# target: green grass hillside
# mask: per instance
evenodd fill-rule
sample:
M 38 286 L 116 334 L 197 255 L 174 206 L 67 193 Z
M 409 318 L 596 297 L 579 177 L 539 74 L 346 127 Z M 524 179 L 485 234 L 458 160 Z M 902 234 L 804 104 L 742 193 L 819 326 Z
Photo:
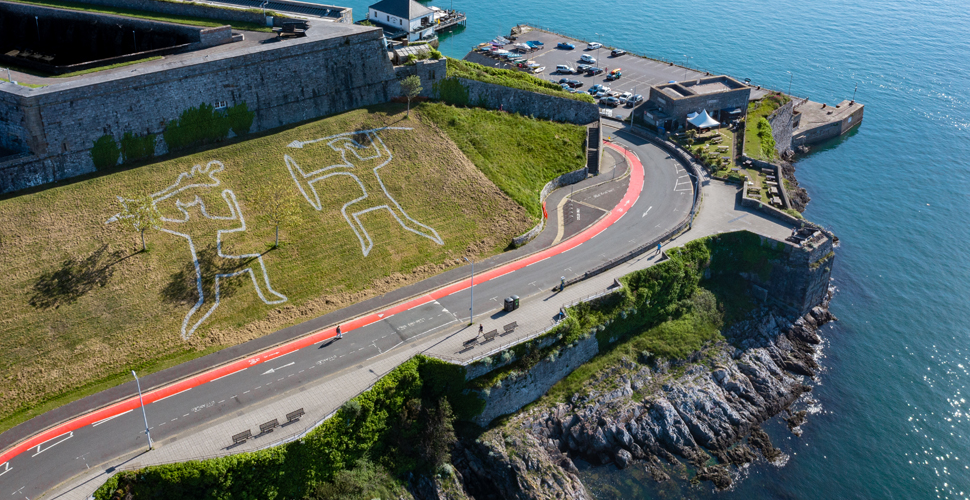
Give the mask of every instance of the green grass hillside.
M 0 391 L 0 431 L 65 402 L 128 380 L 130 368 L 150 372 L 266 334 L 457 266 L 464 254 L 482 257 L 499 252 L 534 223 L 525 211 L 484 175 L 496 179 L 525 165 L 533 179 L 517 179 L 503 187 L 536 212 L 523 188 L 536 189 L 554 176 L 581 165 L 582 129 L 494 112 L 424 104 L 406 120 L 403 106 L 393 105 L 357 110 L 226 146 L 0 201 L 0 261 L 9 280 L 0 299 Z M 385 208 L 359 215 L 374 245 L 366 257 L 355 231 L 340 212 L 344 204 L 362 196 L 361 185 L 347 174 L 337 175 L 315 182 L 321 210 L 316 210 L 298 190 L 283 157 L 288 154 L 306 173 L 344 162 L 325 140 L 294 149 L 287 144 L 377 127 L 410 127 L 414 130 L 385 130 L 378 133 L 394 159 L 379 171 L 385 187 L 412 219 L 436 232 L 443 244 L 403 228 Z M 188 222 L 165 222 L 163 228 L 191 236 L 204 278 L 203 291 L 210 299 L 190 321 L 202 320 L 187 341 L 182 339 L 182 323 L 198 299 L 195 268 L 187 238 L 151 229 L 146 234 L 150 252 L 140 253 L 139 235 L 107 221 L 122 208 L 116 197 L 136 198 L 160 192 L 198 164 L 203 168 L 214 160 L 223 163 L 218 186 L 193 187 L 156 203 L 164 217 Z M 292 202 L 296 215 L 281 230 L 282 248 L 272 249 L 274 226 L 255 202 L 260 188 Z M 261 279 L 259 258 L 221 258 L 216 244 L 221 229 L 222 255 L 260 254 L 271 287 L 260 286 L 268 305 L 260 298 L 248 273 L 220 281 L 221 303 L 208 318 L 201 320 L 212 301 L 214 275 L 251 270 Z M 358 160 L 358 170 L 334 169 L 326 172 L 354 172 L 374 202 L 355 205 L 350 212 L 388 203 L 373 173 L 374 161 Z M 448 136 L 482 146 L 470 161 Z M 214 182 L 203 173 L 179 185 Z M 239 213 L 246 222 L 245 231 L 231 231 L 240 228 Z M 345 137 L 367 143 L 365 136 Z M 526 153 L 515 159 L 517 147 Z

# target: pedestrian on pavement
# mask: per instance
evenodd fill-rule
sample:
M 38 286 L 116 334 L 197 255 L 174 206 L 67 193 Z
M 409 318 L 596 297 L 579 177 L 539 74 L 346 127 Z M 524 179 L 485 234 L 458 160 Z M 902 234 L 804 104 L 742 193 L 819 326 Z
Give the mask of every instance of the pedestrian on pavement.
M 661 254 L 662 248 L 662 243 L 658 242 L 657 246 L 657 250 L 656 254 L 659 255 Z
M 336 337 L 337 339 L 341 339 L 343 335 L 341 329 L 340 325 L 339 324 L 336 328 Z
M 483 333 L 483 325 L 481 324 L 479 325 L 478 336 L 481 336 Z
M 565 282 L 565 278 L 563 275 L 561 278 L 560 291 L 562 291 L 564 290 Z

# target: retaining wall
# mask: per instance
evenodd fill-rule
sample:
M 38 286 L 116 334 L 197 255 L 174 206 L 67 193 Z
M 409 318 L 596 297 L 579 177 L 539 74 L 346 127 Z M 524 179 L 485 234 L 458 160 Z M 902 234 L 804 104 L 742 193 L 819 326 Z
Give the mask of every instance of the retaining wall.
M 781 199 L 786 210 L 787 209 L 791 209 L 791 204 L 787 192 L 784 185 L 784 179 L 782 173 L 782 167 L 776 164 L 752 158 L 742 155 L 742 161 L 750 161 L 755 168 L 762 169 L 771 169 L 778 180 L 778 187 Z M 743 197 L 747 198 L 747 186 L 745 186 L 744 194 Z
M 598 120 L 599 116 L 599 109 L 597 105 L 577 100 L 559 97 L 463 78 L 457 78 L 469 91 L 469 103 L 477 104 L 482 103 L 486 107 L 549 120 L 585 125 Z
M 539 197 L 540 203 L 544 201 L 552 191 L 561 187 L 577 183 L 587 178 L 589 170 L 587 166 L 583 168 L 561 175 L 546 184 L 540 192 Z M 535 237 L 542 231 L 545 221 L 545 217 L 542 217 L 540 221 L 536 226 L 526 233 L 513 239 L 513 246 L 518 247 L 523 245 Z
M 78 3 L 128 9 L 179 16 L 193 17 L 234 22 L 244 22 L 265 25 L 265 18 L 262 12 L 231 8 L 221 8 L 205 4 L 164 0 L 71 0 Z
M 775 110 L 767 119 L 772 129 L 772 135 L 775 141 L 775 149 L 779 156 L 785 157 L 785 153 L 792 150 L 793 124 L 793 112 L 795 101 L 790 99 L 789 102 Z
M 379 29 L 328 22 L 328 38 L 308 37 L 266 47 L 246 47 L 168 65 L 161 64 L 140 66 L 129 72 L 73 80 L 39 89 L 31 89 L 5 84 L 0 85 L 0 146 L 19 152 L 32 152 L 36 161 L 0 167 L 0 192 L 10 192 L 95 171 L 89 151 L 95 140 L 103 134 L 110 134 L 118 140 L 126 132 L 142 135 L 150 133 L 161 134 L 168 122 L 178 117 L 186 108 L 225 101 L 230 106 L 245 102 L 255 116 L 251 131 L 256 132 L 388 101 L 400 91 L 395 71 L 386 55 Z

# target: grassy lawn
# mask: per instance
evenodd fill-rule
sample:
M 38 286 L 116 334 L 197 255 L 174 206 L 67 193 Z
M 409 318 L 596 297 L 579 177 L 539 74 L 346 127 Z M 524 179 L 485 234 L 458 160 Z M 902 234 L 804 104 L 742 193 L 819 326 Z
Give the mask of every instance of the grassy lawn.
M 534 223 L 526 211 L 487 178 L 523 169 L 507 190 L 533 190 L 519 195 L 535 205 L 535 192 L 552 177 L 581 165 L 582 128 L 534 120 L 509 114 L 424 104 L 406 121 L 402 104 L 353 111 L 245 141 L 0 201 L 0 260 L 9 280 L 0 301 L 0 374 L 7 383 L 0 388 L 0 431 L 43 411 L 127 380 L 128 370 L 153 371 L 272 332 L 456 267 L 464 255 L 486 256 L 497 253 Z M 263 302 L 247 274 L 219 281 L 222 302 L 185 341 L 181 336 L 183 320 L 198 300 L 192 254 L 185 238 L 152 229 L 145 233 L 150 252 L 141 253 L 138 234 L 106 222 L 121 209 L 116 197 L 133 198 L 159 192 L 195 166 L 213 161 L 224 163 L 217 187 L 197 187 L 157 204 L 164 217 L 185 220 L 175 201 L 181 200 L 189 222 L 163 224 L 163 228 L 192 235 L 211 305 L 212 277 L 249 268 L 261 275 L 257 260 L 218 258 L 217 232 L 240 228 L 238 218 L 226 221 L 203 217 L 194 197 L 203 202 L 210 217 L 234 217 L 226 190 L 232 190 L 247 230 L 221 234 L 222 255 L 260 254 L 272 289 L 287 300 L 274 306 Z M 375 210 L 359 216 L 374 244 L 368 256 L 340 208 L 361 195 L 361 187 L 350 176 L 340 175 L 316 182 L 322 210 L 315 210 L 297 190 L 283 157 L 288 154 L 306 173 L 343 162 L 339 154 L 320 141 L 295 150 L 286 145 L 346 132 L 388 126 L 414 128 L 379 132 L 394 159 L 380 171 L 384 185 L 411 218 L 436 231 L 443 245 L 402 228 L 387 210 Z M 282 248 L 270 250 L 275 227 L 254 204 L 257 189 L 268 186 L 295 204 L 296 218 L 281 228 Z M 383 192 L 368 168 L 356 172 L 374 202 L 354 207 L 356 211 L 383 204 Z M 448 137 L 455 137 L 473 154 L 466 156 Z
M 423 103 L 419 109 L 422 114 L 437 123 L 462 151 L 493 182 L 514 200 L 526 208 L 531 216 L 537 221 L 542 212 L 537 194 L 548 181 L 560 175 L 584 167 L 586 159 L 582 147 L 586 130 L 581 126 L 537 120 L 514 114 L 475 108 L 460 108 L 434 103 Z
M 592 103 L 596 103 L 594 98 L 585 92 L 573 94 L 565 91 L 557 84 L 552 83 L 522 71 L 486 67 L 469 61 L 447 58 L 447 73 L 449 77 L 458 77 L 501 85 L 509 87 Z
M 70 10 L 122 16 L 203 27 L 217 27 L 229 24 L 235 29 L 251 31 L 271 32 L 271 28 L 255 23 L 235 22 L 216 20 L 186 16 L 180 16 L 150 12 L 145 11 L 87 4 L 58 0 L 10 0 L 12 2 Z M 267 10 L 266 15 L 276 15 Z
M 790 99 L 782 94 L 771 94 L 757 101 L 749 102 L 745 125 L 744 154 L 751 158 L 770 160 L 776 156 L 774 152 L 771 157 L 766 157 L 762 151 L 762 142 L 758 135 L 758 129 L 757 124 L 761 118 L 766 118 L 777 109 L 786 103 Z

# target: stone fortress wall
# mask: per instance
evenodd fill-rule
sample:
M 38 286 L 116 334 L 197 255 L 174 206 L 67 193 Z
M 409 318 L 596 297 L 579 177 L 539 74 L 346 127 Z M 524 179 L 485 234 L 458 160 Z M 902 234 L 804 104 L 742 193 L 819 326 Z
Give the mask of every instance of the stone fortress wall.
M 271 45 L 232 50 L 168 64 L 134 66 L 132 71 L 69 81 L 35 89 L 0 82 L 0 147 L 27 156 L 0 158 L 0 192 L 9 192 L 94 172 L 90 151 L 95 140 L 107 133 L 118 139 L 127 131 L 139 135 L 162 133 L 167 123 L 192 106 L 224 102 L 230 106 L 244 102 L 255 114 L 252 133 L 383 102 L 400 93 L 395 71 L 386 54 L 380 29 L 332 23 L 317 25 L 318 32 L 308 37 Z M 158 153 L 165 153 L 161 140 Z

